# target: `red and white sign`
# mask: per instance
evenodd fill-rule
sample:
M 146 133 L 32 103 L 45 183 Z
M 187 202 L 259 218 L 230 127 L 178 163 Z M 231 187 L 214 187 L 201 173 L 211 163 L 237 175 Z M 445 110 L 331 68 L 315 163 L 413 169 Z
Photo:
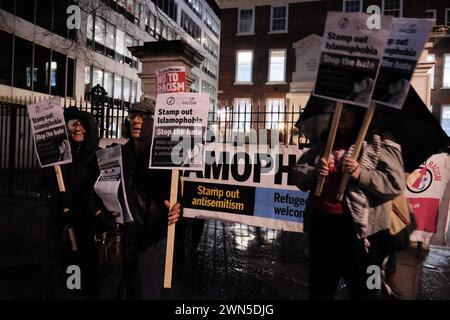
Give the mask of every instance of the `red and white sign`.
M 187 92 L 186 75 L 186 71 L 184 66 L 174 66 L 165 68 L 156 71 L 157 85 L 157 94 L 162 93 Z
M 450 157 L 445 153 L 440 153 L 432 156 L 419 168 L 410 174 L 407 180 L 407 190 L 406 194 L 413 209 L 417 224 L 417 229 L 411 236 L 411 240 L 416 241 L 429 242 L 431 237 L 435 234 L 439 238 L 443 238 L 447 224 L 448 216 L 448 205 L 449 197 L 446 193 L 450 179 Z

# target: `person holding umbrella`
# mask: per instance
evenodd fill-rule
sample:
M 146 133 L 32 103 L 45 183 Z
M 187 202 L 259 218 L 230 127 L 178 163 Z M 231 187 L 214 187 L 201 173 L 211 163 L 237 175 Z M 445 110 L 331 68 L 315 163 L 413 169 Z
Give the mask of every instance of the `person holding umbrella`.
M 346 281 L 352 299 L 370 299 L 373 295 L 367 285 L 367 266 L 376 265 L 380 267 L 388 252 L 383 243 L 389 226 L 388 213 L 388 202 L 404 191 L 405 183 L 401 148 L 388 132 L 373 131 L 369 134 L 359 161 L 350 159 L 350 155 L 364 115 L 364 110 L 354 106 L 347 105 L 343 109 L 332 154 L 330 159 L 320 158 L 324 143 L 319 141 L 303 155 L 292 171 L 295 183 L 301 190 L 314 190 L 317 179 L 320 175 L 327 177 L 320 197 L 311 196 L 308 202 L 308 209 L 310 216 L 310 224 L 307 228 L 309 232 L 310 271 L 309 278 L 309 294 L 311 299 L 333 299 L 341 277 Z M 335 199 L 344 172 L 349 172 L 352 181 L 342 202 Z

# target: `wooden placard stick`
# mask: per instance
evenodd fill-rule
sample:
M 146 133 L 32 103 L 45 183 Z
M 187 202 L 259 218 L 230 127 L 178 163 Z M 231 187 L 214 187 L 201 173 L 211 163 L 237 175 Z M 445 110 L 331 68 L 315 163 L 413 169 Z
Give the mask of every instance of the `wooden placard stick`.
M 331 127 L 328 136 L 327 142 L 325 148 L 324 154 L 323 154 L 322 158 L 329 160 L 334 143 L 339 122 L 343 107 L 343 102 L 338 101 L 332 118 Z M 317 183 L 316 187 L 315 196 L 320 196 L 322 191 L 323 186 L 325 181 L 326 176 L 320 176 Z
M 166 252 L 165 264 L 164 281 L 164 288 L 171 288 L 172 281 L 173 263 L 174 244 L 175 236 L 175 223 L 168 225 L 167 239 Z M 169 211 L 177 202 L 178 188 L 179 174 L 179 170 L 172 170 L 171 186 L 170 199 L 170 206 Z
M 61 192 L 66 192 L 63 178 L 60 166 L 56 165 L 54 166 L 57 180 L 60 193 Z M 67 229 L 71 245 L 72 251 L 77 251 L 78 247 L 74 231 L 72 227 L 70 227 Z M 64 214 L 68 214 L 69 208 L 64 208 Z
M 359 132 L 355 145 L 355 148 L 351 156 L 352 159 L 358 159 L 364 140 L 371 122 L 375 111 L 376 106 L 376 102 L 371 102 L 365 114 L 362 125 Z M 350 173 L 344 173 L 336 198 L 337 200 L 341 201 L 342 199 L 350 177 Z

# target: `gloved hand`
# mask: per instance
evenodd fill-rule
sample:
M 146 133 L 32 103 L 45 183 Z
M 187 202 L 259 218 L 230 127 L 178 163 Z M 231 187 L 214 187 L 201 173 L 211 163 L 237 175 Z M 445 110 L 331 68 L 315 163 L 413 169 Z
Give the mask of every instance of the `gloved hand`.
M 109 230 L 113 230 L 116 226 L 115 217 L 112 212 L 104 210 L 102 210 L 96 214 L 95 223 L 95 227 L 97 232 L 101 233 Z

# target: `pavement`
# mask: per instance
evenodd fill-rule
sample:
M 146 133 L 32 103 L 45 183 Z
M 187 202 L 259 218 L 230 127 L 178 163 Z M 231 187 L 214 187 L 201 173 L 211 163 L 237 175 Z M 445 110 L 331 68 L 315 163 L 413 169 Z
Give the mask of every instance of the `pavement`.
M 219 221 L 210 220 L 205 223 L 204 231 L 198 253 L 194 254 L 187 249 L 187 264 L 184 285 L 179 295 L 179 299 L 212 300 L 307 300 L 308 254 L 306 248 L 305 234 L 286 232 Z M 15 300 L 44 300 L 44 281 L 42 277 L 42 269 L 44 248 L 44 236 L 47 211 L 45 204 L 37 199 L 0 195 L 0 299 Z M 429 250 L 420 250 L 413 248 L 399 252 L 397 266 L 394 281 L 401 299 L 438 300 L 450 300 L 450 248 L 431 246 Z M 348 299 L 348 293 L 345 285 L 342 281 L 336 297 L 339 301 Z M 186 248 L 191 248 L 188 242 Z

